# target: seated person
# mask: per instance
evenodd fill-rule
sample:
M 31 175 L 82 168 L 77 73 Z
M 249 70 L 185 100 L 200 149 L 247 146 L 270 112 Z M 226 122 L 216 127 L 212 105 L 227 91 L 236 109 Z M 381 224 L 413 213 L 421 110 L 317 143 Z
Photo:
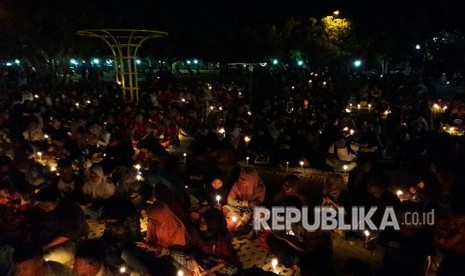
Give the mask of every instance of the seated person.
M 357 152 L 363 152 L 372 153 L 376 151 L 378 147 L 365 147 L 357 145 L 352 143 L 348 143 L 342 135 L 328 148 L 328 156 L 324 162 L 336 172 L 349 172 L 354 169 L 357 165 Z
M 167 257 L 171 252 L 171 250 L 176 250 L 186 246 L 186 230 L 182 222 L 174 215 L 166 204 L 158 201 L 156 201 L 146 212 L 148 224 L 145 242 L 136 242 L 137 248 L 124 250 L 121 257 L 131 267 L 143 273 L 149 274 L 154 268 L 160 275 L 175 275 L 169 272 L 173 270 L 172 261 Z
M 239 230 L 244 225 L 248 224 L 251 218 L 252 207 L 257 206 L 263 203 L 265 196 L 266 188 L 256 169 L 249 167 L 244 167 L 241 172 L 238 180 L 232 187 L 227 199 L 228 205 L 223 206 L 223 211 L 226 217 L 228 224 L 228 229 L 232 229 Z
M 68 199 L 74 202 L 82 202 L 83 198 L 82 191 L 82 187 L 83 183 L 82 179 L 75 174 L 74 169 L 71 162 L 67 159 L 62 159 L 58 161 L 58 166 L 57 170 L 60 176 L 60 177 L 57 183 L 57 186 L 60 192 L 61 197 Z
M 198 226 L 191 231 L 191 238 L 189 243 L 193 256 L 192 264 L 187 266 L 193 270 L 195 276 L 201 270 L 206 276 L 216 272 L 222 275 L 234 275 L 238 273 L 240 268 L 240 262 L 239 257 L 232 244 L 230 236 L 226 226 L 226 221 L 221 211 L 215 208 L 210 208 L 201 214 Z
M 224 185 L 222 180 L 219 178 L 215 178 L 211 181 L 211 185 L 205 189 L 203 196 L 202 194 L 201 202 L 201 206 L 215 206 L 219 204 L 221 205 L 225 205 L 227 201 L 229 191 L 228 191 Z
M 76 250 L 73 269 L 73 274 L 76 276 L 111 276 L 115 275 L 108 267 L 105 263 L 105 248 L 104 243 L 99 240 L 84 240 L 77 245 Z
M 136 241 L 140 241 L 142 237 L 141 234 L 140 215 L 136 208 L 129 199 L 121 198 L 112 198 L 104 203 L 102 209 L 102 218 L 105 224 L 105 227 L 103 235 L 101 239 L 104 240 L 107 251 L 107 255 L 114 260 L 118 259 L 124 249 L 130 248 Z
M 34 242 L 42 246 L 44 252 L 44 258 L 64 264 L 68 264 L 72 261 L 74 254 L 75 243 L 79 238 L 87 235 L 88 229 L 84 214 L 80 207 L 76 204 L 60 198 L 58 190 L 53 187 L 46 187 L 40 191 L 34 196 L 37 203 L 37 209 L 31 210 L 30 217 L 26 217 L 26 225 L 29 226 L 29 233 L 31 233 L 31 242 Z
M 84 196 L 92 200 L 102 200 L 107 199 L 111 197 L 115 194 L 115 186 L 105 175 L 103 170 L 101 166 L 93 166 L 89 171 L 84 182 L 83 188 L 83 192 Z
M 301 269 L 301 275 L 329 275 L 329 266 L 332 256 L 332 244 L 331 231 L 326 231 L 318 229 L 314 231 L 307 231 L 300 222 L 291 225 L 291 231 L 285 232 L 267 232 L 265 239 L 270 251 L 274 254 L 287 266 L 298 265 Z M 315 206 L 321 206 L 323 202 L 323 197 L 321 193 L 313 193 L 305 200 L 308 202 L 309 218 L 308 224 L 313 225 L 315 222 L 310 218 L 315 218 L 316 214 L 311 214 L 310 211 L 313 211 Z M 300 208 L 302 203 L 298 198 L 290 197 L 286 201 L 286 206 L 291 206 Z
M 15 248 L 13 255 L 14 270 L 12 274 L 8 274 L 6 275 L 27 276 L 48 276 L 52 275 L 67 276 L 71 276 L 72 272 L 70 268 L 64 265 L 54 261 L 47 260 L 43 258 L 41 248 L 30 244 L 23 244 L 16 247 Z
M 338 206 L 344 207 L 347 202 L 348 204 L 348 194 L 344 187 L 344 181 L 342 176 L 338 174 L 331 174 L 326 177 L 323 186 L 324 205 L 331 206 L 335 208 L 340 207 Z
M 290 174 L 285 177 L 284 182 L 281 187 L 282 189 L 274 196 L 273 201 L 276 204 L 281 204 L 284 202 L 285 198 L 292 196 L 294 197 L 301 198 L 302 194 L 302 184 L 300 180 L 297 175 L 292 174 Z

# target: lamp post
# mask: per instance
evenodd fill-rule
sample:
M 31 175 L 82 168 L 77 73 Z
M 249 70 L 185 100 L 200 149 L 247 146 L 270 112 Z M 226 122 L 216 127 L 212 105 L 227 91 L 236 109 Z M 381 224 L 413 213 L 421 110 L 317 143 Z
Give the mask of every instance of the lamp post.
M 253 65 L 248 65 L 248 68 L 247 66 L 249 73 L 249 103 L 251 106 L 252 102 L 252 89 L 253 81 L 252 77 L 254 68 Z

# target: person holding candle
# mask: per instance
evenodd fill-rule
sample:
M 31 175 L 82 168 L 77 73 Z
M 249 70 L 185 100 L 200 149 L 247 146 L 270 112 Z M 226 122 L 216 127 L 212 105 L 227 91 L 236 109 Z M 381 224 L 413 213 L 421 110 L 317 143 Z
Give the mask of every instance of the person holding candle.
M 175 275 L 173 271 L 176 271 L 169 256 L 170 254 L 175 255 L 177 251 L 181 251 L 187 245 L 187 233 L 184 225 L 173 213 L 165 203 L 157 201 L 147 209 L 146 214 L 148 223 L 147 226 L 147 232 L 145 241 L 136 243 L 137 248 L 124 250 L 121 256 L 126 263 L 133 268 L 143 273 L 151 275 L 152 271 L 157 271 L 156 275 Z
M 215 177 L 211 182 L 209 186 L 205 190 L 204 194 L 202 196 L 201 201 L 201 205 L 204 206 L 208 205 L 211 206 L 220 205 L 224 205 L 227 203 L 227 199 L 229 191 L 228 190 L 225 186 L 223 182 L 219 177 Z
M 200 267 L 205 270 L 202 275 L 210 275 L 213 273 L 217 273 L 221 275 L 237 275 L 241 268 L 240 260 L 232 243 L 230 235 L 226 226 L 226 221 L 221 211 L 215 208 L 210 208 L 201 214 L 197 227 L 194 227 L 190 232 L 190 236 L 189 245 L 193 259 L 187 266 L 192 268 L 196 273 L 201 271 Z M 179 261 L 179 263 L 185 263 L 185 261 Z
M 347 142 L 343 135 L 340 135 L 333 144 L 329 147 L 328 152 L 328 156 L 324 162 L 336 172 L 349 172 L 354 169 L 357 165 L 357 152 L 361 152 L 372 153 L 376 151 L 378 147 L 366 147 Z M 348 167 L 344 167 L 345 164 Z
M 234 215 L 239 215 L 241 225 L 247 225 L 251 218 L 251 208 L 259 205 L 263 203 L 265 196 L 266 188 L 256 169 L 251 167 L 244 167 L 241 171 L 238 181 L 234 184 L 229 193 L 227 199 L 227 205 L 225 205 L 223 209 L 228 221 L 230 221 Z M 232 224 L 228 223 L 228 227 L 232 227 L 236 223 Z

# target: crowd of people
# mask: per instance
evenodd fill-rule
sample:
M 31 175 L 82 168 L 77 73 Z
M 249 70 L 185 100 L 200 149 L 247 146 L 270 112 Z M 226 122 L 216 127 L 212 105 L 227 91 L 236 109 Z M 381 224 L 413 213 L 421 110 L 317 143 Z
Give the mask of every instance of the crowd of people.
M 383 209 L 392 205 L 399 217 L 406 212 L 435 212 L 436 225 L 401 225 L 401 231 L 388 230 L 373 234 L 376 244 L 384 249 L 382 268 L 379 272 L 360 259 L 351 259 L 342 270 L 345 275 L 417 275 L 433 268 L 440 275 L 456 275 L 465 268 L 465 245 L 463 217 L 465 213 L 463 118 L 465 114 L 460 96 L 448 102 L 432 98 L 428 92 L 418 91 L 418 78 L 360 77 L 356 94 L 341 93 L 342 83 L 324 73 L 300 72 L 300 81 L 287 81 L 280 92 L 249 103 L 245 90 L 231 82 L 182 81 L 172 79 L 168 82 L 155 78 L 137 104 L 124 100 L 117 84 L 105 83 L 95 85 L 79 82 L 59 90 L 10 86 L 2 89 L 0 103 L 0 275 L 60 275 L 99 276 L 132 271 L 147 275 L 175 275 L 180 271 L 194 275 L 258 275 L 264 271 L 245 271 L 232 244 L 232 235 L 242 235 L 262 241 L 264 250 L 274 254 L 286 266 L 293 267 L 303 275 L 329 275 L 336 272 L 330 264 L 333 256 L 332 235 L 357 236 L 364 233 L 320 230 L 308 231 L 298 224 L 292 225 L 291 233 L 251 229 L 254 206 L 323 206 L 344 207 L 350 217 L 350 206 L 377 206 L 379 211 L 372 220 L 379 224 Z M 298 175 L 308 167 L 328 172 L 322 185 L 308 185 Z M 282 183 L 265 183 L 260 174 L 261 166 L 289 172 Z M 396 196 L 389 176 L 392 172 L 409 175 L 410 182 Z M 104 224 L 103 235 L 98 239 L 89 239 L 89 220 Z M 443 256 L 439 268 L 435 267 L 437 256 Z M 399 89 L 388 89 L 384 84 L 396 85 Z

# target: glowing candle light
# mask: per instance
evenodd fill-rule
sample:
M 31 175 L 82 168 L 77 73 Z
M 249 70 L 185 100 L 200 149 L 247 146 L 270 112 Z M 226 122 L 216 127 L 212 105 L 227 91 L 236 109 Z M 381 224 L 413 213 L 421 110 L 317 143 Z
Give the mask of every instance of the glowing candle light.
M 119 272 L 122 274 L 124 274 L 127 270 L 128 269 L 124 266 L 122 266 L 119 268 Z
M 136 176 L 136 180 L 139 181 L 143 180 L 142 179 L 142 176 L 138 174 Z
M 251 140 L 252 139 L 248 136 L 245 136 L 244 138 L 244 142 L 245 140 L 247 147 L 248 145 L 248 144 Z
M 182 270 L 178 270 L 177 275 L 178 276 L 184 276 L 184 272 Z
M 396 195 L 399 197 L 404 194 L 403 191 L 399 190 L 397 190 Z
M 141 167 L 141 165 L 140 164 L 136 164 L 134 167 L 138 170 L 136 171 L 140 171 Z
M 237 217 L 236 216 L 232 216 L 231 220 L 234 222 L 237 222 Z
M 183 154 L 184 160 L 185 165 L 187 161 L 187 153 L 185 153 Z
M 249 111 L 246 113 L 250 116 L 253 114 L 251 113 L 253 112 Z
M 343 170 L 346 172 L 348 170 L 348 166 L 347 165 L 343 165 Z
M 359 105 L 358 103 L 357 108 L 360 109 L 361 107 L 360 103 Z
M 274 270 L 276 270 L 278 263 L 278 262 L 277 258 L 273 258 L 271 264 L 274 272 Z
M 365 237 L 365 242 L 368 243 L 370 235 L 370 233 L 367 229 L 366 231 L 365 229 L 364 234 L 366 238 Z
M 250 159 L 247 155 L 246 159 L 246 163 L 248 166 L 249 162 L 249 158 Z
M 51 166 L 50 169 L 51 172 L 53 172 L 57 170 L 56 167 L 57 166 Z
M 368 108 L 371 109 L 372 105 L 370 104 L 368 104 Z
M 219 110 L 222 111 L 223 109 L 222 105 L 221 107 L 220 105 Z
M 343 130 L 344 131 L 348 131 L 350 129 L 348 127 L 344 127 Z
M 353 135 L 355 131 L 352 129 L 349 130 L 351 136 L 352 135 Z
M 289 163 L 287 160 L 286 165 L 286 172 L 290 171 L 289 170 Z
M 345 111 L 346 113 L 350 113 L 351 112 L 349 108 L 346 108 Z
M 49 139 L 49 135 L 45 134 L 44 135 L 44 139 Z
M 221 196 L 219 195 L 217 195 L 216 198 L 218 205 L 220 205 Z
M 38 157 L 39 155 L 39 160 L 42 160 L 42 152 L 37 152 Z
M 184 98 L 181 99 L 182 102 L 186 102 L 186 99 Z
M 302 172 L 304 172 L 304 166 L 303 168 L 304 164 L 304 161 L 300 161 L 300 164 Z

